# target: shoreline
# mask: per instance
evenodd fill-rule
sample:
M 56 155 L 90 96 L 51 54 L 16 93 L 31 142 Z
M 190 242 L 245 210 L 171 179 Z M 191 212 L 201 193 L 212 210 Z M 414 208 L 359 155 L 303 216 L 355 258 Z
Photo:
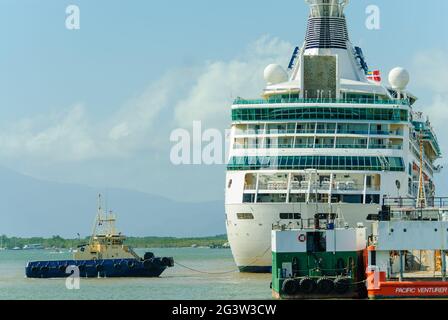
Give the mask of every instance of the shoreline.
M 126 244 L 132 247 L 144 249 L 147 248 L 187 248 L 191 247 L 196 248 L 204 247 L 221 248 L 227 248 L 228 239 L 226 235 L 216 235 L 218 236 L 200 237 L 187 237 L 183 238 L 171 237 L 127 237 Z M 0 251 L 3 247 L 8 250 L 19 250 L 42 249 L 65 249 L 76 248 L 81 245 L 89 242 L 90 237 L 75 239 L 66 239 L 59 236 L 53 236 L 52 238 L 38 237 L 32 237 L 28 238 L 20 237 L 14 237 L 0 236 Z

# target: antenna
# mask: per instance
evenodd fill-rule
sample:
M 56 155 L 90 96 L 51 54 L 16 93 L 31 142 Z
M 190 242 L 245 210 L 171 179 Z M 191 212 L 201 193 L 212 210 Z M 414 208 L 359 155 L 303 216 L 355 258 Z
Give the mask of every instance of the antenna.
M 106 187 L 105 192 L 105 208 L 104 212 L 106 213 L 106 217 L 108 212 L 109 212 L 108 202 L 108 198 L 109 192 L 108 194 L 108 190 Z
M 96 233 L 97 228 L 102 218 L 101 216 L 102 210 L 102 195 L 100 194 L 98 194 L 98 201 L 97 205 L 98 205 L 97 209 L 97 213 L 96 217 L 94 221 L 94 225 L 92 229 L 92 232 L 89 243 L 91 245 L 93 244 L 93 240 Z
M 98 215 L 101 215 L 102 207 L 102 195 L 100 194 L 98 194 Z

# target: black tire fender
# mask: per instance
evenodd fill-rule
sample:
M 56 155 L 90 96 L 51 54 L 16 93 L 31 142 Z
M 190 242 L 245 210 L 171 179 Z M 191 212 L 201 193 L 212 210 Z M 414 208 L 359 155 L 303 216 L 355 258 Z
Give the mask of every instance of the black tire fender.
M 172 259 L 167 257 L 163 257 L 161 261 L 163 266 L 170 267 L 172 267 L 173 266 Z
M 299 288 L 299 285 L 297 281 L 293 279 L 287 279 L 283 282 L 282 287 L 282 291 L 288 295 L 293 295 L 297 293 Z
M 313 293 L 315 290 L 317 285 L 316 284 L 315 280 L 314 280 L 310 278 L 302 278 L 300 282 L 300 290 L 302 293 L 309 294 Z
M 327 294 L 331 293 L 334 289 L 334 283 L 331 279 L 325 278 L 320 278 L 317 282 L 317 289 L 319 293 L 323 294 Z
M 334 282 L 334 290 L 339 294 L 344 294 L 348 292 L 350 288 L 350 281 L 346 278 L 336 278 Z
M 143 265 L 145 269 L 149 269 L 153 267 L 153 264 L 151 260 L 145 260 L 143 263 Z
M 144 260 L 149 260 L 155 257 L 154 253 L 150 252 L 146 252 L 144 255 Z

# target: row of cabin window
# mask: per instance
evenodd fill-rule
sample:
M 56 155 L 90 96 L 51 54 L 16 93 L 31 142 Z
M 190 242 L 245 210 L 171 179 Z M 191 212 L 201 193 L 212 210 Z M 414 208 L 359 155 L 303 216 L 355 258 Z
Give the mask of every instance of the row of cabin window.
M 285 220 L 300 220 L 301 218 L 301 214 L 299 213 L 280 213 L 280 219 Z M 237 213 L 237 218 L 240 220 L 252 220 L 254 219 L 254 215 L 251 213 Z

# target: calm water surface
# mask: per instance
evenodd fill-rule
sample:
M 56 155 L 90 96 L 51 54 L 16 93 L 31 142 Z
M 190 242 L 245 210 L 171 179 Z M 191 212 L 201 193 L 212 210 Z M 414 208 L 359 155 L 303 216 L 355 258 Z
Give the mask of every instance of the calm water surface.
M 236 272 L 221 274 L 209 274 L 199 273 L 177 266 L 166 270 L 160 278 L 136 279 L 81 279 L 80 290 L 68 290 L 65 285 L 65 279 L 27 279 L 24 275 L 24 267 L 29 260 L 50 260 L 69 259 L 72 255 L 68 253 L 53 253 L 47 250 L 37 250 L 35 251 L 0 251 L 0 299 L 128 299 L 137 300 L 158 299 L 162 300 L 179 299 L 199 299 L 224 300 L 247 299 L 271 299 L 270 282 L 270 275 L 244 274 Z M 166 249 L 136 250 L 141 256 L 146 251 L 152 251 L 158 256 L 173 256 L 176 261 L 191 268 L 215 273 L 232 271 L 236 269 L 230 250 L 225 249 L 191 248 L 178 248 L 174 249 Z

